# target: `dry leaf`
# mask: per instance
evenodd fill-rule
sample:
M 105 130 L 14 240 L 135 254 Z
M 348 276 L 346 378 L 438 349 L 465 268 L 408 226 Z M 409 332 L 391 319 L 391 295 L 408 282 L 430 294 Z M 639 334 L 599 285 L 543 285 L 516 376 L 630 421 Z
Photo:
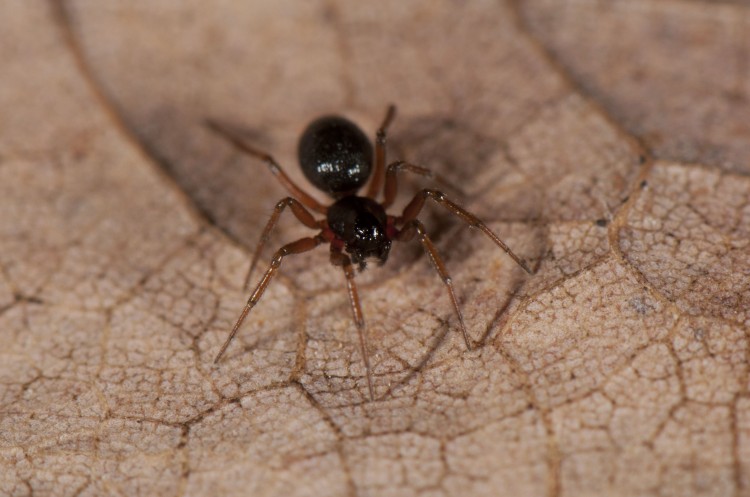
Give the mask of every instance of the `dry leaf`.
M 693 2 L 470 2 L 172 2 L 8 2 L 0 5 L 0 109 L 0 331 L 5 346 L 0 363 L 0 495 L 746 495 L 750 490 L 750 398 L 748 394 L 748 332 L 750 321 L 750 205 L 746 5 Z M 482 346 L 466 352 L 445 291 L 418 246 L 396 246 L 388 264 L 359 275 L 379 399 L 370 403 L 341 271 L 330 266 L 325 249 L 290 259 L 217 368 L 211 361 L 248 295 L 240 288 L 253 245 L 276 200 L 286 194 L 257 161 L 239 155 L 201 125 L 208 116 L 244 126 L 251 142 L 272 152 L 301 183 L 295 156 L 296 138 L 308 121 L 321 113 L 344 113 L 372 134 L 390 101 L 399 105 L 399 115 L 390 132 L 390 156 L 425 163 L 456 183 L 468 194 L 461 200 L 539 269 L 529 278 L 488 241 L 435 208 L 424 217 L 458 285 L 470 333 Z M 271 245 L 307 232 L 285 219 Z M 404 179 L 403 199 L 424 182 Z

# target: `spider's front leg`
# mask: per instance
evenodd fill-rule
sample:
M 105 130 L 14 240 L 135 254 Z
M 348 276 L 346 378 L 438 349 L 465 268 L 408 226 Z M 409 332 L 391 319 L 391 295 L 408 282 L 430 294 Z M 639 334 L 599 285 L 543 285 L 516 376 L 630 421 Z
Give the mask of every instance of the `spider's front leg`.
M 256 247 L 251 264 L 244 280 L 243 288 L 247 288 L 251 276 L 256 266 L 264 245 L 268 241 L 271 232 L 278 221 L 281 214 L 286 207 L 290 207 L 292 212 L 301 223 L 310 228 L 317 229 L 321 229 L 325 227 L 325 220 L 316 221 L 311 213 L 297 200 L 291 197 L 286 197 L 277 203 L 263 231 L 260 239 Z
M 214 363 L 218 363 L 232 341 L 244 320 L 263 295 L 270 282 L 277 272 L 280 267 L 284 257 L 309 251 L 326 242 L 325 238 L 320 234 L 314 237 L 303 238 L 283 246 L 275 253 L 269 266 L 261 280 L 258 284 L 248 300 L 243 310 L 230 333 L 214 360 Z
M 374 401 L 374 391 L 372 383 L 372 377 L 369 359 L 369 355 L 366 331 L 366 325 L 360 302 L 358 291 L 354 280 L 355 274 L 354 267 L 349 256 L 336 249 L 332 248 L 331 253 L 331 261 L 333 265 L 342 267 L 344 271 L 346 279 L 348 293 L 354 321 L 357 328 L 359 339 L 361 352 L 366 371 L 367 382 L 370 400 Z

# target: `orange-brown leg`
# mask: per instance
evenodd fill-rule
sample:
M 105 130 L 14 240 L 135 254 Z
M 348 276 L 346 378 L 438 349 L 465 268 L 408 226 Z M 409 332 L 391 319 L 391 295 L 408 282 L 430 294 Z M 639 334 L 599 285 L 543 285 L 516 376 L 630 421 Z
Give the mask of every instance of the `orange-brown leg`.
M 316 221 L 311 213 L 305 209 L 301 203 L 292 197 L 286 197 L 277 203 L 272 214 L 267 223 L 263 231 L 259 242 L 256 247 L 251 264 L 244 280 L 243 288 L 247 288 L 250 278 L 256 266 L 264 246 L 267 242 L 273 229 L 285 208 L 289 207 L 297 219 L 306 226 L 315 229 L 319 229 L 323 227 L 325 221 Z
M 416 234 L 424 249 L 428 255 L 434 267 L 439 274 L 449 293 L 452 303 L 460 324 L 467 349 L 471 350 L 472 346 L 452 283 L 452 279 L 443 261 L 425 230 L 424 226 L 419 220 L 410 220 L 397 235 L 396 240 L 403 241 L 410 241 Z
M 384 199 L 381 205 L 386 209 L 391 206 L 396 197 L 398 184 L 397 179 L 398 172 L 402 171 L 406 171 L 430 178 L 434 178 L 437 176 L 430 169 L 403 161 L 397 161 L 388 165 L 385 176 L 384 195 Z
M 513 253 L 509 247 L 477 217 L 448 199 L 445 194 L 439 191 L 435 190 L 424 189 L 418 193 L 404 209 L 402 215 L 397 221 L 399 223 L 408 223 L 416 218 L 428 198 L 441 205 L 456 215 L 472 227 L 479 229 L 484 233 L 499 247 L 504 251 L 521 267 L 528 273 L 533 274 L 525 260 Z
M 263 295 L 272 278 L 274 277 L 282 263 L 283 258 L 289 255 L 303 253 L 313 249 L 326 241 L 321 235 L 314 237 L 309 237 L 301 239 L 283 246 L 275 253 L 269 266 L 263 277 L 249 298 L 246 305 L 235 324 L 228 337 L 222 346 L 215 358 L 213 363 L 218 363 L 233 339 L 246 317 Z
M 358 331 L 361 353 L 364 363 L 366 371 L 367 382 L 370 400 L 374 400 L 374 389 L 373 389 L 368 347 L 366 332 L 366 325 L 361 307 L 357 288 L 354 280 L 355 272 L 350 257 L 338 251 L 332 249 L 331 256 L 331 261 L 334 265 L 343 267 L 347 283 L 347 287 L 354 321 Z
M 327 207 L 321 204 L 311 196 L 294 183 L 270 154 L 257 149 L 246 143 L 238 132 L 224 124 L 211 120 L 207 120 L 206 125 L 213 131 L 217 133 L 226 139 L 240 150 L 265 162 L 271 172 L 286 189 L 290 192 L 292 196 L 297 198 L 306 206 L 311 209 L 324 214 L 327 212 Z
M 385 165 L 386 157 L 386 137 L 387 129 L 396 115 L 396 107 L 390 104 L 383 121 L 376 134 L 375 151 L 375 167 L 373 176 L 367 191 L 367 196 L 375 200 L 381 187 Z

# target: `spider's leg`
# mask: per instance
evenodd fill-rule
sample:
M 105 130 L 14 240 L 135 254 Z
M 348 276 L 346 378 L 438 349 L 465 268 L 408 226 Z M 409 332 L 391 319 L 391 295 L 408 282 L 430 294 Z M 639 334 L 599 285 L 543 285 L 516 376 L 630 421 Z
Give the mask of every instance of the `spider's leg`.
M 354 320 L 358 332 L 361 352 L 366 370 L 367 382 L 370 400 L 374 401 L 374 392 L 372 382 L 371 367 L 370 369 L 368 346 L 366 332 L 366 324 L 364 318 L 356 285 L 354 280 L 355 272 L 350 257 L 337 250 L 331 250 L 331 261 L 334 265 L 342 267 L 345 274 L 350 302 Z
M 373 199 L 375 199 L 380 189 L 383 178 L 383 173 L 385 168 L 386 152 L 386 137 L 387 129 L 396 115 L 396 107 L 391 104 L 388 108 L 383 121 L 376 134 L 375 151 L 375 167 L 372 179 L 367 191 L 367 196 Z
M 420 175 L 434 180 L 448 187 L 452 190 L 457 191 L 461 194 L 461 191 L 440 175 L 427 168 L 403 161 L 397 161 L 388 165 L 385 176 L 384 195 L 384 199 L 381 204 L 385 209 L 391 206 L 396 197 L 398 188 L 397 174 L 401 171 L 405 171 Z
M 293 196 L 297 198 L 306 206 L 311 209 L 324 214 L 327 212 L 327 207 L 321 204 L 310 195 L 293 182 L 271 155 L 265 152 L 255 148 L 245 142 L 240 133 L 227 125 L 211 120 L 206 120 L 207 127 L 222 136 L 240 150 L 265 162 L 271 172 L 278 180 Z
M 271 232 L 286 207 L 290 207 L 293 213 L 298 220 L 306 226 L 315 229 L 323 228 L 325 221 L 316 221 L 310 212 L 298 201 L 291 197 L 286 197 L 277 203 L 263 231 L 260 239 L 256 247 L 251 264 L 244 280 L 243 288 L 247 288 L 251 276 L 256 266 L 264 246 L 268 241 Z
M 499 247 L 504 251 L 521 267 L 529 274 L 533 274 L 525 260 L 518 256 L 493 232 L 477 217 L 448 199 L 444 193 L 436 190 L 424 189 L 415 195 L 411 202 L 404 208 L 402 216 L 396 221 L 400 223 L 408 223 L 416 218 L 428 198 L 443 206 L 472 227 L 479 229 L 484 233 Z
M 269 267 L 251 295 L 238 319 L 226 340 L 214 360 L 214 363 L 218 363 L 233 339 L 248 314 L 261 298 L 270 282 L 277 272 L 281 264 L 284 257 L 309 251 L 326 241 L 322 236 L 318 235 L 319 236 L 303 238 L 283 246 L 275 253 Z
M 425 230 L 424 225 L 418 220 L 415 219 L 410 221 L 400 230 L 395 239 L 401 241 L 410 241 L 416 234 L 424 249 L 441 278 L 447 289 L 460 324 L 467 349 L 471 351 L 472 347 L 460 308 L 454 290 L 451 277 L 443 261 Z

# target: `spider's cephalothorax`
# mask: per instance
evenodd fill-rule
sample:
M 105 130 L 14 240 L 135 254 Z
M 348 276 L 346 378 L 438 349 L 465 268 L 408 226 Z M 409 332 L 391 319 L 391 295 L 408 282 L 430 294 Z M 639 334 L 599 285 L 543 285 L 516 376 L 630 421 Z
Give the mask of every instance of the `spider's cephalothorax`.
M 512 252 L 481 220 L 448 199 L 446 195 L 436 190 L 425 189 L 416 194 L 398 216 L 387 216 L 386 209 L 392 205 L 397 193 L 397 172 L 406 171 L 429 177 L 436 177 L 429 169 L 402 161 L 385 164 L 386 130 L 395 115 L 395 107 L 391 105 L 377 133 L 373 159 L 373 148 L 366 136 L 354 123 L 341 117 L 329 116 L 317 119 L 307 127 L 301 137 L 298 150 L 301 168 L 309 181 L 336 200 L 331 206 L 325 206 L 296 185 L 271 156 L 248 145 L 235 130 L 214 122 L 209 122 L 209 126 L 227 138 L 240 149 L 265 161 L 272 172 L 292 195 L 278 202 L 261 236 L 245 281 L 246 286 L 265 243 L 284 209 L 289 207 L 297 219 L 309 228 L 319 230 L 317 235 L 286 244 L 275 253 L 267 270 L 251 295 L 244 309 L 213 362 L 219 361 L 250 311 L 260 299 L 286 256 L 309 251 L 324 243 L 330 243 L 330 258 L 332 263 L 343 268 L 366 371 L 367 385 L 371 401 L 374 396 L 364 319 L 354 279 L 354 264 L 364 271 L 367 259 L 375 258 L 381 265 L 386 261 L 393 241 L 407 241 L 418 238 L 446 287 L 458 319 L 467 348 L 472 348 L 449 274 L 442 259 L 417 216 L 428 199 L 441 205 L 470 225 L 482 231 L 527 272 L 532 273 L 526 263 Z M 372 177 L 365 196 L 358 196 L 357 192 Z M 317 221 L 309 209 L 326 216 Z M 381 185 L 384 199 L 378 202 Z
M 359 265 L 360 270 L 364 270 L 366 263 L 366 259 L 373 258 L 377 259 L 380 265 L 386 262 L 391 246 L 391 240 L 388 236 L 388 220 L 384 209 L 379 203 L 367 197 L 350 195 L 340 199 L 328 208 L 327 223 L 336 238 L 344 243 L 346 252 L 350 256 L 353 263 Z

